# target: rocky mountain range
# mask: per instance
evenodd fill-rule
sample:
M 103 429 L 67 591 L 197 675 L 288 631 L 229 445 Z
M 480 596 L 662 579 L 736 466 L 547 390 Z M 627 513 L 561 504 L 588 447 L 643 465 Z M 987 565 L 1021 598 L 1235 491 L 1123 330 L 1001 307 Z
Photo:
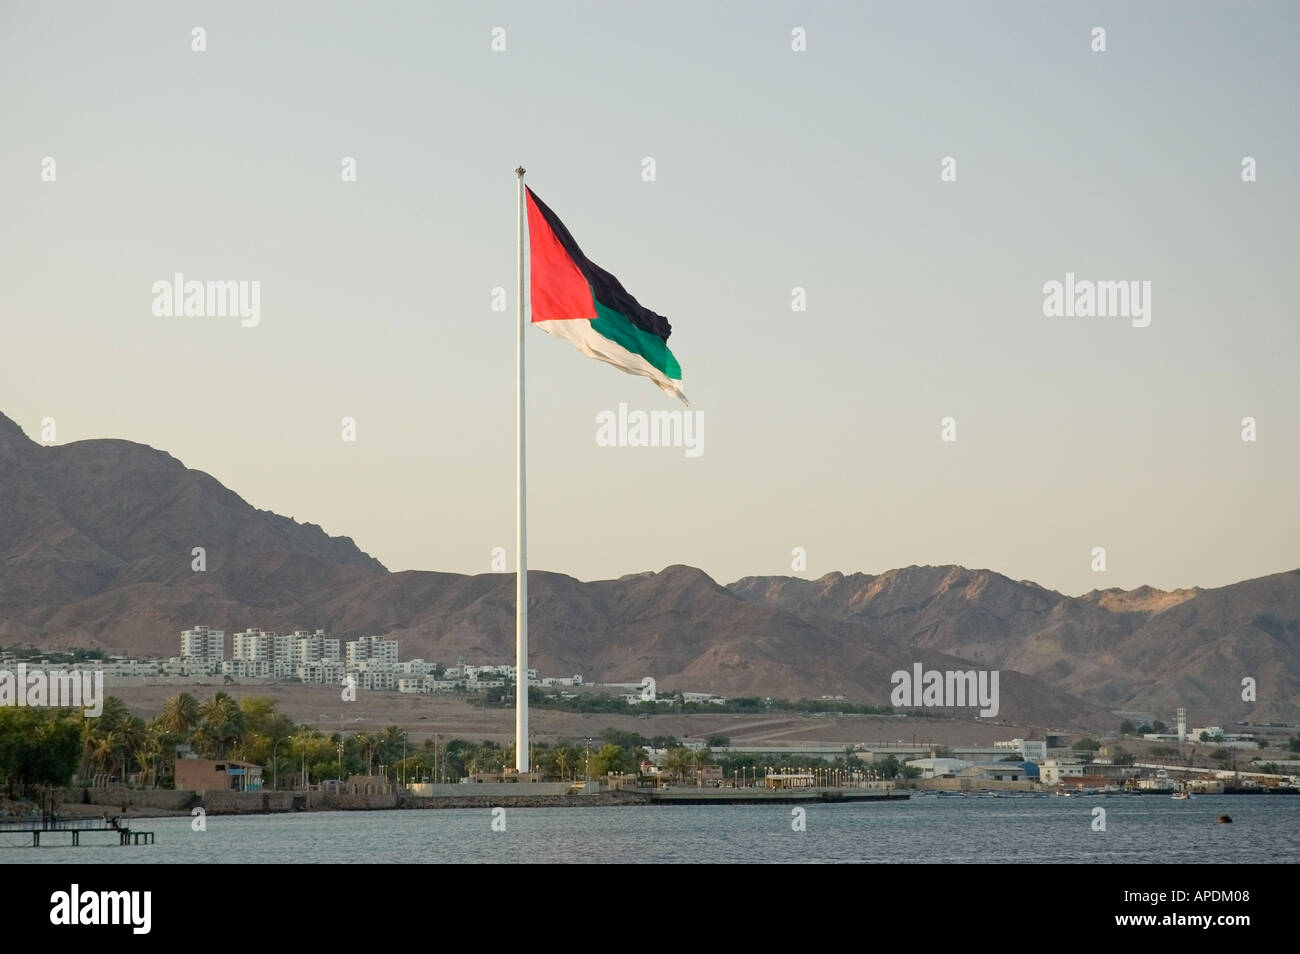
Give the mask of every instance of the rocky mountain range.
M 591 582 L 544 571 L 530 571 L 531 664 L 545 674 L 581 673 L 590 681 L 633 681 L 652 674 L 661 688 L 793 698 L 840 694 L 852 701 L 889 705 L 891 673 L 919 662 L 927 669 L 999 669 L 1002 719 L 1067 728 L 1115 728 L 1114 711 L 1145 711 L 1172 722 L 1174 707 L 1187 706 L 1193 722 L 1296 721 L 1300 714 L 1300 569 L 1213 589 L 1098 591 L 1074 598 L 987 570 L 948 566 L 905 567 L 877 575 L 833 573 L 816 580 L 752 576 L 724 586 L 690 566 Z M 234 632 L 249 626 L 279 631 L 320 628 L 343 637 L 380 633 L 403 640 L 402 657 L 483 662 L 513 660 L 513 575 L 389 571 L 349 540 L 251 506 L 212 478 L 151 447 L 120 440 L 93 440 L 52 447 L 37 445 L 11 419 L 0 417 L 0 644 L 95 647 L 134 655 L 173 655 L 179 630 L 201 623 Z M 1257 680 L 1257 702 L 1242 701 L 1242 678 Z M 193 571 L 191 549 L 205 546 L 206 570 Z

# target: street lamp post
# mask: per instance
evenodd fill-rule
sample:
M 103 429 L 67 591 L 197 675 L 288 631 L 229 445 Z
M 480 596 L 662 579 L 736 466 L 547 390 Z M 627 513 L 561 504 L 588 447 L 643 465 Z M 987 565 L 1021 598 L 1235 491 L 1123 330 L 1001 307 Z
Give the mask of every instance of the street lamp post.
M 273 789 L 278 791 L 278 763 L 276 753 L 278 750 L 278 745 L 287 740 L 287 736 L 278 740 L 274 743 L 273 748 L 272 768 L 273 770 Z

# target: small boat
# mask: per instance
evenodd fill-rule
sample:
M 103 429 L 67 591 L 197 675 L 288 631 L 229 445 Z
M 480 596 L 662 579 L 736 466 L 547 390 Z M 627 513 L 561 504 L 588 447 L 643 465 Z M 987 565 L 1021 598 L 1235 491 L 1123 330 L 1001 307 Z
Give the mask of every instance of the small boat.
M 1174 800 L 1191 800 L 1191 794 L 1185 791 L 1179 791 L 1181 792 L 1176 792 L 1169 797 Z
M 1223 824 L 1229 823 L 1233 823 L 1233 819 L 1227 814 L 1223 814 L 1217 817 L 1217 822 Z

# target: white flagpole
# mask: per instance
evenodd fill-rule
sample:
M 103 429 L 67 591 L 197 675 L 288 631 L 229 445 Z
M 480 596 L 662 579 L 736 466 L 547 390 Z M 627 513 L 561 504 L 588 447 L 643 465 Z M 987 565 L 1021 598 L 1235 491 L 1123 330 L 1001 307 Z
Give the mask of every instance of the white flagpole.
M 524 337 L 525 325 L 524 250 L 523 246 L 525 206 L 523 177 L 526 170 L 521 166 L 515 170 L 517 178 L 517 330 L 517 516 L 516 539 L 517 567 L 516 600 L 516 709 L 515 731 L 516 767 L 521 774 L 529 771 L 528 690 L 527 588 L 526 530 L 525 381 Z

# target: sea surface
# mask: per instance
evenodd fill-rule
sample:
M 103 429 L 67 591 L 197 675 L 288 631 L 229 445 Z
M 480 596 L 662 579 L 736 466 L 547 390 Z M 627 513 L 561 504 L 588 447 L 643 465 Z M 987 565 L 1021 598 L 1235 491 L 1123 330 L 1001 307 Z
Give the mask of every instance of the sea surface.
M 1188 802 L 1153 796 L 920 798 L 884 803 L 810 805 L 797 832 L 791 806 L 631 806 L 588 808 L 472 809 L 307 813 L 257 816 L 208 816 L 205 831 L 194 831 L 188 818 L 131 819 L 131 828 L 155 832 L 154 846 L 18 847 L 31 838 L 0 832 L 0 863 L 225 863 L 628 862 L 829 863 L 836 862 L 1153 863 L 1300 863 L 1300 796 L 1199 796 Z M 1105 831 L 1094 830 L 1097 808 L 1104 809 Z M 113 839 L 108 833 L 82 836 L 84 841 Z M 1234 819 L 1233 825 L 1215 822 L 1225 812 Z

